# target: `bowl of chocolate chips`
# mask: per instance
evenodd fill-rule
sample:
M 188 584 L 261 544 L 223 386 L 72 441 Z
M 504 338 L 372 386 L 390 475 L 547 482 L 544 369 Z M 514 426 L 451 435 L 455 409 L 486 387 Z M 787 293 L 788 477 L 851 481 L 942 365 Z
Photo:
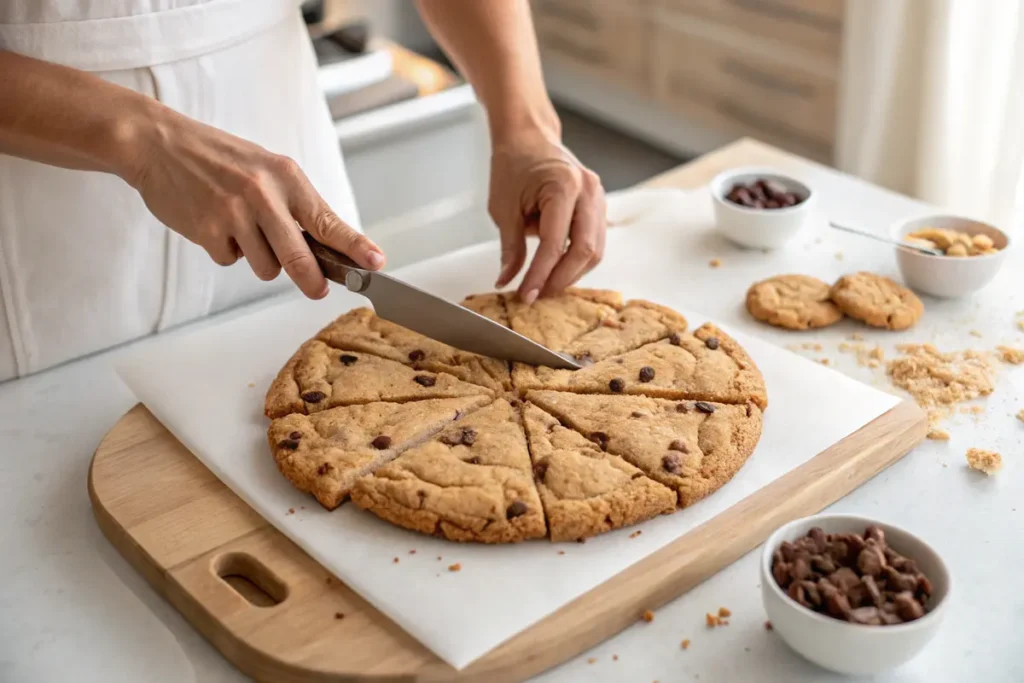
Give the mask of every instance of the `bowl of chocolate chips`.
M 840 673 L 858 675 L 879 673 L 899 666 L 917 654 L 934 636 L 946 611 L 951 585 L 949 573 L 940 556 L 925 542 L 904 529 L 853 515 L 819 515 L 793 521 L 777 530 L 765 543 L 761 564 L 762 597 L 771 626 L 795 652 L 822 667 Z
M 802 228 L 811 212 L 814 196 L 810 188 L 801 181 L 773 169 L 749 167 L 728 170 L 715 177 L 710 184 L 717 226 L 724 236 L 743 247 L 762 249 L 774 249 L 782 246 Z

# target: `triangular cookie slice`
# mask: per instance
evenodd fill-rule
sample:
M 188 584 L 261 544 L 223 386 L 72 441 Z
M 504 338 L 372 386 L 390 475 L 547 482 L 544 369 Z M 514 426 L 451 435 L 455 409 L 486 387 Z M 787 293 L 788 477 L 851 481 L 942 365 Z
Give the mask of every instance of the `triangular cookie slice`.
M 491 543 L 509 543 L 545 536 L 546 528 L 541 504 L 533 478 L 531 464 L 518 410 L 502 398 L 462 419 L 428 442 L 408 451 L 397 459 L 356 482 L 351 495 L 355 503 L 393 524 L 423 533 L 438 535 L 452 540 Z
M 318 333 L 316 338 L 336 349 L 369 353 L 419 369 L 448 373 L 464 381 L 478 384 L 497 391 L 506 390 L 511 386 L 507 362 L 469 353 L 439 342 L 379 317 L 370 308 L 359 308 L 342 315 Z
M 333 407 L 379 401 L 403 402 L 416 400 L 480 395 L 493 396 L 493 391 L 478 385 L 464 382 L 449 374 L 417 370 L 397 362 L 369 354 L 340 351 L 318 340 L 309 340 L 289 361 L 272 384 L 266 398 L 265 414 L 273 419 L 292 413 L 310 414 Z
M 534 405 L 526 403 L 523 414 L 536 481 L 547 520 L 551 541 L 566 541 L 584 538 L 640 522 L 676 510 L 677 497 L 674 491 L 644 475 L 640 470 L 619 457 L 606 453 L 577 432 L 563 427 L 556 418 Z
M 489 293 L 468 295 L 461 303 L 461 305 L 505 326 L 509 326 L 509 322 L 506 304 L 506 294 L 499 292 L 491 292 Z
M 669 339 L 644 346 L 625 354 L 607 359 L 578 371 L 558 370 L 544 367 L 531 374 L 513 374 L 517 390 L 553 389 L 583 393 L 632 394 L 677 400 L 688 399 L 734 403 L 752 402 L 762 409 L 767 407 L 767 394 L 761 373 L 745 351 L 726 334 L 711 324 L 706 324 L 692 334 L 675 335 Z
M 678 402 L 637 396 L 582 395 L 564 392 L 532 391 L 527 394 L 527 400 L 542 408 L 603 447 L 610 453 L 620 456 L 657 481 L 677 491 L 680 505 L 684 507 L 695 503 L 723 486 L 740 468 L 756 447 L 762 428 L 762 413 L 754 404 L 728 405 L 699 401 Z
M 464 398 L 434 399 L 402 404 L 380 402 L 328 409 L 310 416 L 293 414 L 272 421 L 268 430 L 268 441 L 279 469 L 299 490 L 310 493 L 327 509 L 334 509 L 346 499 L 355 480 L 395 457 L 408 448 L 425 440 L 462 415 L 490 401 L 485 395 Z
M 615 316 L 622 306 L 621 294 L 612 291 L 571 288 L 558 295 L 540 299 L 529 305 L 524 304 L 512 295 L 505 299 L 510 327 L 517 332 L 556 351 L 562 351 L 580 336 L 598 327 L 604 319 Z
M 582 360 L 598 361 L 633 350 L 643 345 L 667 338 L 672 334 L 681 334 L 686 331 L 687 322 L 684 316 L 666 307 L 643 300 L 630 300 L 617 315 L 604 319 L 598 327 L 577 338 L 563 350 Z

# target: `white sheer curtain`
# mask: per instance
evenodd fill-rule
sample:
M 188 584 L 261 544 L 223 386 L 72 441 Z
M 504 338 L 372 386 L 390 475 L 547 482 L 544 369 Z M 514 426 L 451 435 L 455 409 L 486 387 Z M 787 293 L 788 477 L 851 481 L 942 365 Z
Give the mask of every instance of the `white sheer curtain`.
M 847 0 L 836 161 L 838 168 L 890 188 L 994 224 L 1019 236 L 1024 232 L 1024 9 L 1021 0 Z

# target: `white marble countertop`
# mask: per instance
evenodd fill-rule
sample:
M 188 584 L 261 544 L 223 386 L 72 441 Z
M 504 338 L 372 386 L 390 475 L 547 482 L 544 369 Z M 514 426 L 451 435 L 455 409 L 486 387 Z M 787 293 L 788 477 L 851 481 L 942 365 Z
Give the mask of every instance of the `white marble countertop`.
M 75 362 L 30 378 L 0 385 L 0 520 L 0 681 L 209 682 L 246 680 L 138 575 L 103 538 L 92 517 L 85 484 L 90 457 L 105 432 L 136 402 L 111 369 L 120 350 Z M 1024 425 L 1011 416 L 1024 406 L 1024 366 L 997 365 L 997 384 L 981 415 L 957 415 L 949 421 L 950 442 L 928 442 L 831 508 L 881 518 L 921 534 L 944 555 L 954 575 L 956 596 L 939 635 L 920 656 L 878 681 L 1024 681 L 1024 656 L 1020 649 L 1024 595 L 1011 578 L 1024 561 Z M 1024 308 L 1024 252 L 1015 250 L 995 283 L 974 297 L 956 301 L 925 300 L 927 311 L 919 326 L 905 333 L 876 332 L 847 321 L 823 331 L 797 334 L 771 329 L 751 321 L 742 310 L 743 293 L 752 281 L 783 272 L 805 272 L 828 280 L 860 268 L 896 275 L 891 250 L 826 230 L 823 217 L 876 229 L 924 207 L 817 166 L 800 164 L 795 170 L 819 192 L 821 216 L 787 248 L 771 254 L 739 251 L 709 231 L 691 252 L 678 254 L 679 272 L 666 274 L 666 286 L 690 288 L 701 302 L 693 307 L 783 345 L 806 342 L 823 344 L 822 352 L 802 351 L 815 358 L 829 357 L 837 369 L 879 386 L 888 386 L 883 370 L 861 367 L 837 346 L 856 331 L 870 344 L 882 344 L 890 358 L 897 343 L 934 341 L 942 350 L 989 349 L 998 344 L 1024 345 L 1014 314 Z M 684 596 L 658 610 L 653 624 L 640 623 L 570 662 L 537 678 L 543 681 L 841 681 L 797 657 L 772 633 L 764 631 L 755 550 Z M 1004 456 L 1004 471 L 989 479 L 965 469 L 964 453 L 971 446 L 994 449 Z M 703 614 L 726 605 L 733 613 L 730 626 L 707 631 Z M 612 206 L 619 219 L 644 206 L 642 195 Z M 707 268 L 710 258 L 721 258 L 721 268 Z M 683 638 L 692 640 L 689 650 L 679 648 Z

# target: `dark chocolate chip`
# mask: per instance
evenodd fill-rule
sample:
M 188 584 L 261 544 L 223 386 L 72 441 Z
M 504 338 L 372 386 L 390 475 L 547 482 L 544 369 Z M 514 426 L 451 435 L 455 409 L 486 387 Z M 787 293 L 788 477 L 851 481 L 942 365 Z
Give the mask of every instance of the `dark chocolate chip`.
M 645 366 L 640 369 L 638 377 L 640 382 L 646 383 L 652 381 L 655 376 L 655 369 L 649 366 Z
M 679 334 L 673 332 L 669 335 L 668 339 L 670 344 L 677 346 L 681 345 L 681 338 Z
M 414 377 L 414 381 L 418 384 L 424 387 L 433 387 L 436 383 L 436 377 L 428 375 L 418 375 Z
M 294 431 L 289 434 L 289 438 L 293 440 L 300 440 L 303 436 L 302 432 L 298 431 Z
M 711 414 L 715 412 L 715 406 L 709 403 L 702 401 L 696 401 L 694 405 L 698 411 L 708 414 Z
M 378 450 L 382 450 L 386 449 L 390 447 L 392 443 L 391 437 L 386 435 L 380 435 L 375 438 L 372 442 L 372 446 Z
M 603 432 L 597 431 L 592 433 L 591 432 L 589 439 L 596 444 L 603 450 L 606 450 L 609 438 L 607 434 Z
M 543 483 L 549 466 L 548 459 L 544 458 L 536 463 L 533 467 L 534 478 Z
M 643 413 L 639 411 L 634 411 L 630 414 L 632 418 L 640 418 L 645 417 Z
M 679 474 L 682 470 L 682 463 L 678 454 L 673 452 L 665 455 L 662 458 L 662 468 L 667 472 L 671 474 Z
M 688 413 L 690 409 L 686 403 L 677 403 L 676 406 L 676 412 L 681 413 Z
M 717 337 L 710 337 L 704 341 L 707 348 L 714 350 L 719 349 L 720 343 Z
M 678 451 L 685 454 L 689 452 L 688 446 L 681 440 L 676 440 L 672 441 L 669 446 L 669 450 Z
M 517 500 L 507 507 L 506 514 L 509 520 L 527 513 L 529 508 L 528 508 L 527 504 L 520 500 Z
M 472 446 L 475 442 L 478 435 L 475 429 L 469 428 L 464 428 L 462 431 L 462 443 L 467 446 Z
M 278 442 L 277 447 L 290 450 L 296 450 L 299 446 L 299 441 L 294 439 L 286 439 Z
M 332 468 L 332 464 L 325 462 L 320 465 L 317 470 L 317 474 L 320 476 L 325 476 Z
M 324 400 L 325 396 L 326 397 L 324 393 L 319 391 L 309 391 L 302 394 L 301 397 L 305 402 L 312 403 L 318 403 Z
M 625 387 L 625 383 L 623 379 L 619 378 L 613 378 L 609 383 L 609 387 L 612 392 L 619 393 L 623 391 Z
M 425 352 L 421 350 L 417 349 L 409 352 L 408 357 L 410 361 L 415 362 L 422 361 L 425 357 Z
M 339 359 L 342 364 L 346 366 L 350 366 L 357 362 L 358 358 L 356 356 L 348 354 L 342 354 Z
M 466 463 L 477 465 L 481 463 L 481 459 L 477 456 L 473 456 L 465 461 Z

